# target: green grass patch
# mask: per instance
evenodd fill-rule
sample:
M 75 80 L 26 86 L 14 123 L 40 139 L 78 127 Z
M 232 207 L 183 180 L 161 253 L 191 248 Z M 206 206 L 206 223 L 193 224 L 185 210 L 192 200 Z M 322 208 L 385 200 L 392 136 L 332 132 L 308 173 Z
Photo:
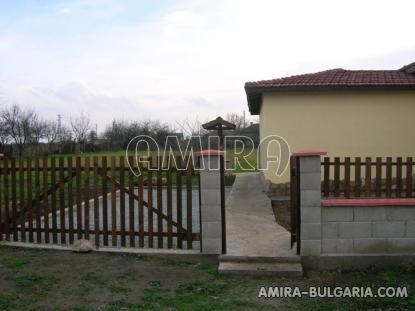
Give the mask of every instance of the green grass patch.
M 94 311 L 97 309 L 91 306 L 86 306 L 86 305 L 84 306 L 78 306 L 70 309 L 70 311 Z
M 9 294 L 0 294 L 0 310 L 10 310 L 15 308 L 16 306 L 17 297 L 14 296 Z
M 217 264 L 215 264 L 207 262 L 201 262 L 196 265 L 197 268 L 210 274 L 210 275 L 214 275 L 214 276 L 218 275 L 218 271 Z
M 23 299 L 21 298 L 18 299 L 18 303 L 22 305 L 27 305 L 45 298 L 50 294 L 54 286 L 58 281 L 55 277 L 43 276 L 38 273 L 27 273 L 29 274 L 24 274 L 14 277 L 15 286 L 19 295 L 23 295 Z
M 112 282 L 114 283 L 109 284 L 108 288 L 111 293 L 117 294 L 121 293 L 125 293 L 129 292 L 129 289 L 118 284 L 119 283 Z
M 99 285 L 101 286 L 106 285 L 107 281 L 105 278 L 99 275 L 94 272 L 87 272 L 82 278 L 82 280 L 87 282 L 93 285 Z
M 238 151 L 231 150 L 227 150 L 226 153 L 226 160 L 231 162 L 230 163 L 233 168 L 233 172 L 236 173 L 249 172 L 253 172 L 258 171 L 258 163 L 257 154 L 256 150 L 249 154 L 247 152 L 243 152 L 241 153 Z
M 19 276 L 15 278 L 15 285 L 20 288 L 26 289 L 30 289 L 36 286 L 41 285 L 45 283 L 45 278 L 35 273 L 27 275 Z
M 0 260 L 1 264 L 10 269 L 17 269 L 21 268 L 28 263 L 27 259 L 22 258 L 10 257 L 5 257 Z
M 269 306 L 260 304 L 253 302 L 247 301 L 246 297 L 233 294 L 234 286 L 232 283 L 232 278 L 223 278 L 219 280 L 210 279 L 202 281 L 198 280 L 181 283 L 175 290 L 171 291 L 161 286 L 151 287 L 145 290 L 145 303 L 137 306 L 137 310 L 166 310 L 171 307 L 173 310 L 194 311 L 192 310 L 204 311 L 247 310 L 250 308 L 255 308 L 255 310 L 274 310 Z
M 144 256 L 140 258 L 134 255 L 126 256 L 118 254 L 93 253 L 83 256 L 67 252 L 33 250 L 29 251 L 10 247 L 3 247 L 0 256 L 0 310 L 78 310 L 83 311 L 150 310 L 211 311 L 298 310 L 415 310 L 415 270 L 400 268 L 371 269 L 360 272 L 336 272 L 310 273 L 307 278 L 293 280 L 273 277 L 237 277 L 217 274 L 217 264 L 206 261 L 198 263 Z M 346 287 L 351 286 L 376 288 L 380 286 L 387 287 L 407 287 L 409 298 L 309 298 L 305 296 L 301 298 L 258 298 L 258 293 L 261 286 L 297 286 L 304 291 L 312 286 Z

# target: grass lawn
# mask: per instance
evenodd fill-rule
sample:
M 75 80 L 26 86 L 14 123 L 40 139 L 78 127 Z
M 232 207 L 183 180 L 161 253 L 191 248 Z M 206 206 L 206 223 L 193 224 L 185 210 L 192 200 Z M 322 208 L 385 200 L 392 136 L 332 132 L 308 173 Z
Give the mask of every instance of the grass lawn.
M 221 276 L 216 273 L 217 264 L 206 262 L 195 263 L 131 255 L 97 253 L 81 254 L 59 251 L 22 249 L 0 246 L 0 310 L 181 310 L 197 311 L 202 310 L 307 310 L 398 310 L 415 308 L 415 298 L 414 294 L 415 278 L 414 271 L 406 270 L 402 268 L 343 273 L 314 273 L 305 279 L 295 280 L 276 278 L 261 278 Z M 346 298 L 338 299 L 328 298 L 312 299 L 308 298 L 274 299 L 257 298 L 260 286 L 298 286 L 302 289 L 306 289 L 310 286 L 407 286 L 410 298 Z

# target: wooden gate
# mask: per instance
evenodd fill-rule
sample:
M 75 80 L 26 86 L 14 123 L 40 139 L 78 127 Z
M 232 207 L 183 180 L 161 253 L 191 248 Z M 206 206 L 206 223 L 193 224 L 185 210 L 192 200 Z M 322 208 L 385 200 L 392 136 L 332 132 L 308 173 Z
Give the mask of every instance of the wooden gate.
M 300 254 L 301 241 L 300 234 L 300 216 L 301 218 L 300 209 L 300 173 L 299 175 L 300 164 L 299 157 L 291 156 L 290 159 L 290 207 L 291 223 L 290 227 L 291 231 L 291 248 L 296 243 L 297 250 L 297 254 Z
M 6 158 L 2 160 L 0 195 L 0 240 L 35 243 L 72 244 L 74 240 L 83 238 L 90 240 L 96 246 L 166 248 L 200 248 L 200 218 L 199 191 L 197 187 L 199 175 L 190 164 L 186 169 L 184 163 L 193 163 L 191 158 L 176 158 L 175 165 L 164 171 L 161 166 L 156 167 L 156 163 L 162 164 L 161 159 L 143 159 L 137 163 L 142 173 L 137 177 L 127 164 L 125 157 L 103 157 L 67 157 L 19 160 Z M 129 163 L 135 163 L 133 158 L 129 158 Z

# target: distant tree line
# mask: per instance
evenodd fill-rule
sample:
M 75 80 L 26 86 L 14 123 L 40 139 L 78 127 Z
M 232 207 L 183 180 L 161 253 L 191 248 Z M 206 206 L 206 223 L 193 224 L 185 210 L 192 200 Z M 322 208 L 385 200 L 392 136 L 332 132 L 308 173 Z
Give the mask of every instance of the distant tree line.
M 135 137 L 140 135 L 152 137 L 159 145 L 163 145 L 167 136 L 174 134 L 173 130 L 171 128 L 168 124 L 150 120 L 140 121 L 113 120 L 111 124 L 105 128 L 102 138 L 107 141 L 110 149 L 115 150 L 125 149 L 130 141 Z
M 57 121 L 42 119 L 34 109 L 24 108 L 17 105 L 11 105 L 0 110 L 0 152 L 9 155 L 15 155 L 19 156 L 28 155 L 43 155 L 62 152 L 72 152 L 84 148 L 91 130 L 91 123 L 89 118 L 82 114 L 76 117 L 71 118 L 69 127 Z
M 120 120 L 113 120 L 99 136 L 93 127 L 90 117 L 82 113 L 71 117 L 68 125 L 63 124 L 58 120 L 44 120 L 34 109 L 24 108 L 16 104 L 0 108 L 0 152 L 10 156 L 27 156 L 65 153 L 124 150 L 132 139 L 140 135 L 149 136 L 163 149 L 167 136 L 174 136 L 172 147 L 185 149 L 188 144 L 196 149 L 200 148 L 200 144 L 190 138 L 197 135 L 202 137 L 202 148 L 208 147 L 208 139 L 217 133 L 207 131 L 202 128 L 202 122 L 196 119 L 177 122 L 175 128 L 168 124 L 155 120 L 132 121 Z M 244 131 L 248 132 L 252 125 L 248 125 L 244 116 L 233 113 L 226 116 L 229 121 L 236 124 L 236 130 L 227 134 L 238 135 L 243 134 Z M 253 137 L 260 137 L 254 128 Z

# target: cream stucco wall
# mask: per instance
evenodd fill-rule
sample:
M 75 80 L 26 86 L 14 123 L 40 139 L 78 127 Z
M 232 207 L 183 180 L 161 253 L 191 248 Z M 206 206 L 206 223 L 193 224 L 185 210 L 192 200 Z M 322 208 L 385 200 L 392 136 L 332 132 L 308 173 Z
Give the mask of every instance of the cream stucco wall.
M 284 92 L 264 93 L 260 114 L 260 133 L 261 139 L 269 135 L 278 135 L 284 137 L 288 142 L 292 152 L 307 149 L 321 149 L 327 151 L 328 156 L 363 156 L 393 156 L 415 156 L 415 91 L 362 91 L 336 92 Z M 281 177 L 275 176 L 276 167 L 272 164 L 265 173 L 265 177 L 275 183 L 284 182 L 289 180 L 288 168 Z M 265 148 L 261 145 L 260 154 L 260 166 L 264 168 L 265 158 Z M 277 150 L 276 143 L 270 149 L 271 153 Z

